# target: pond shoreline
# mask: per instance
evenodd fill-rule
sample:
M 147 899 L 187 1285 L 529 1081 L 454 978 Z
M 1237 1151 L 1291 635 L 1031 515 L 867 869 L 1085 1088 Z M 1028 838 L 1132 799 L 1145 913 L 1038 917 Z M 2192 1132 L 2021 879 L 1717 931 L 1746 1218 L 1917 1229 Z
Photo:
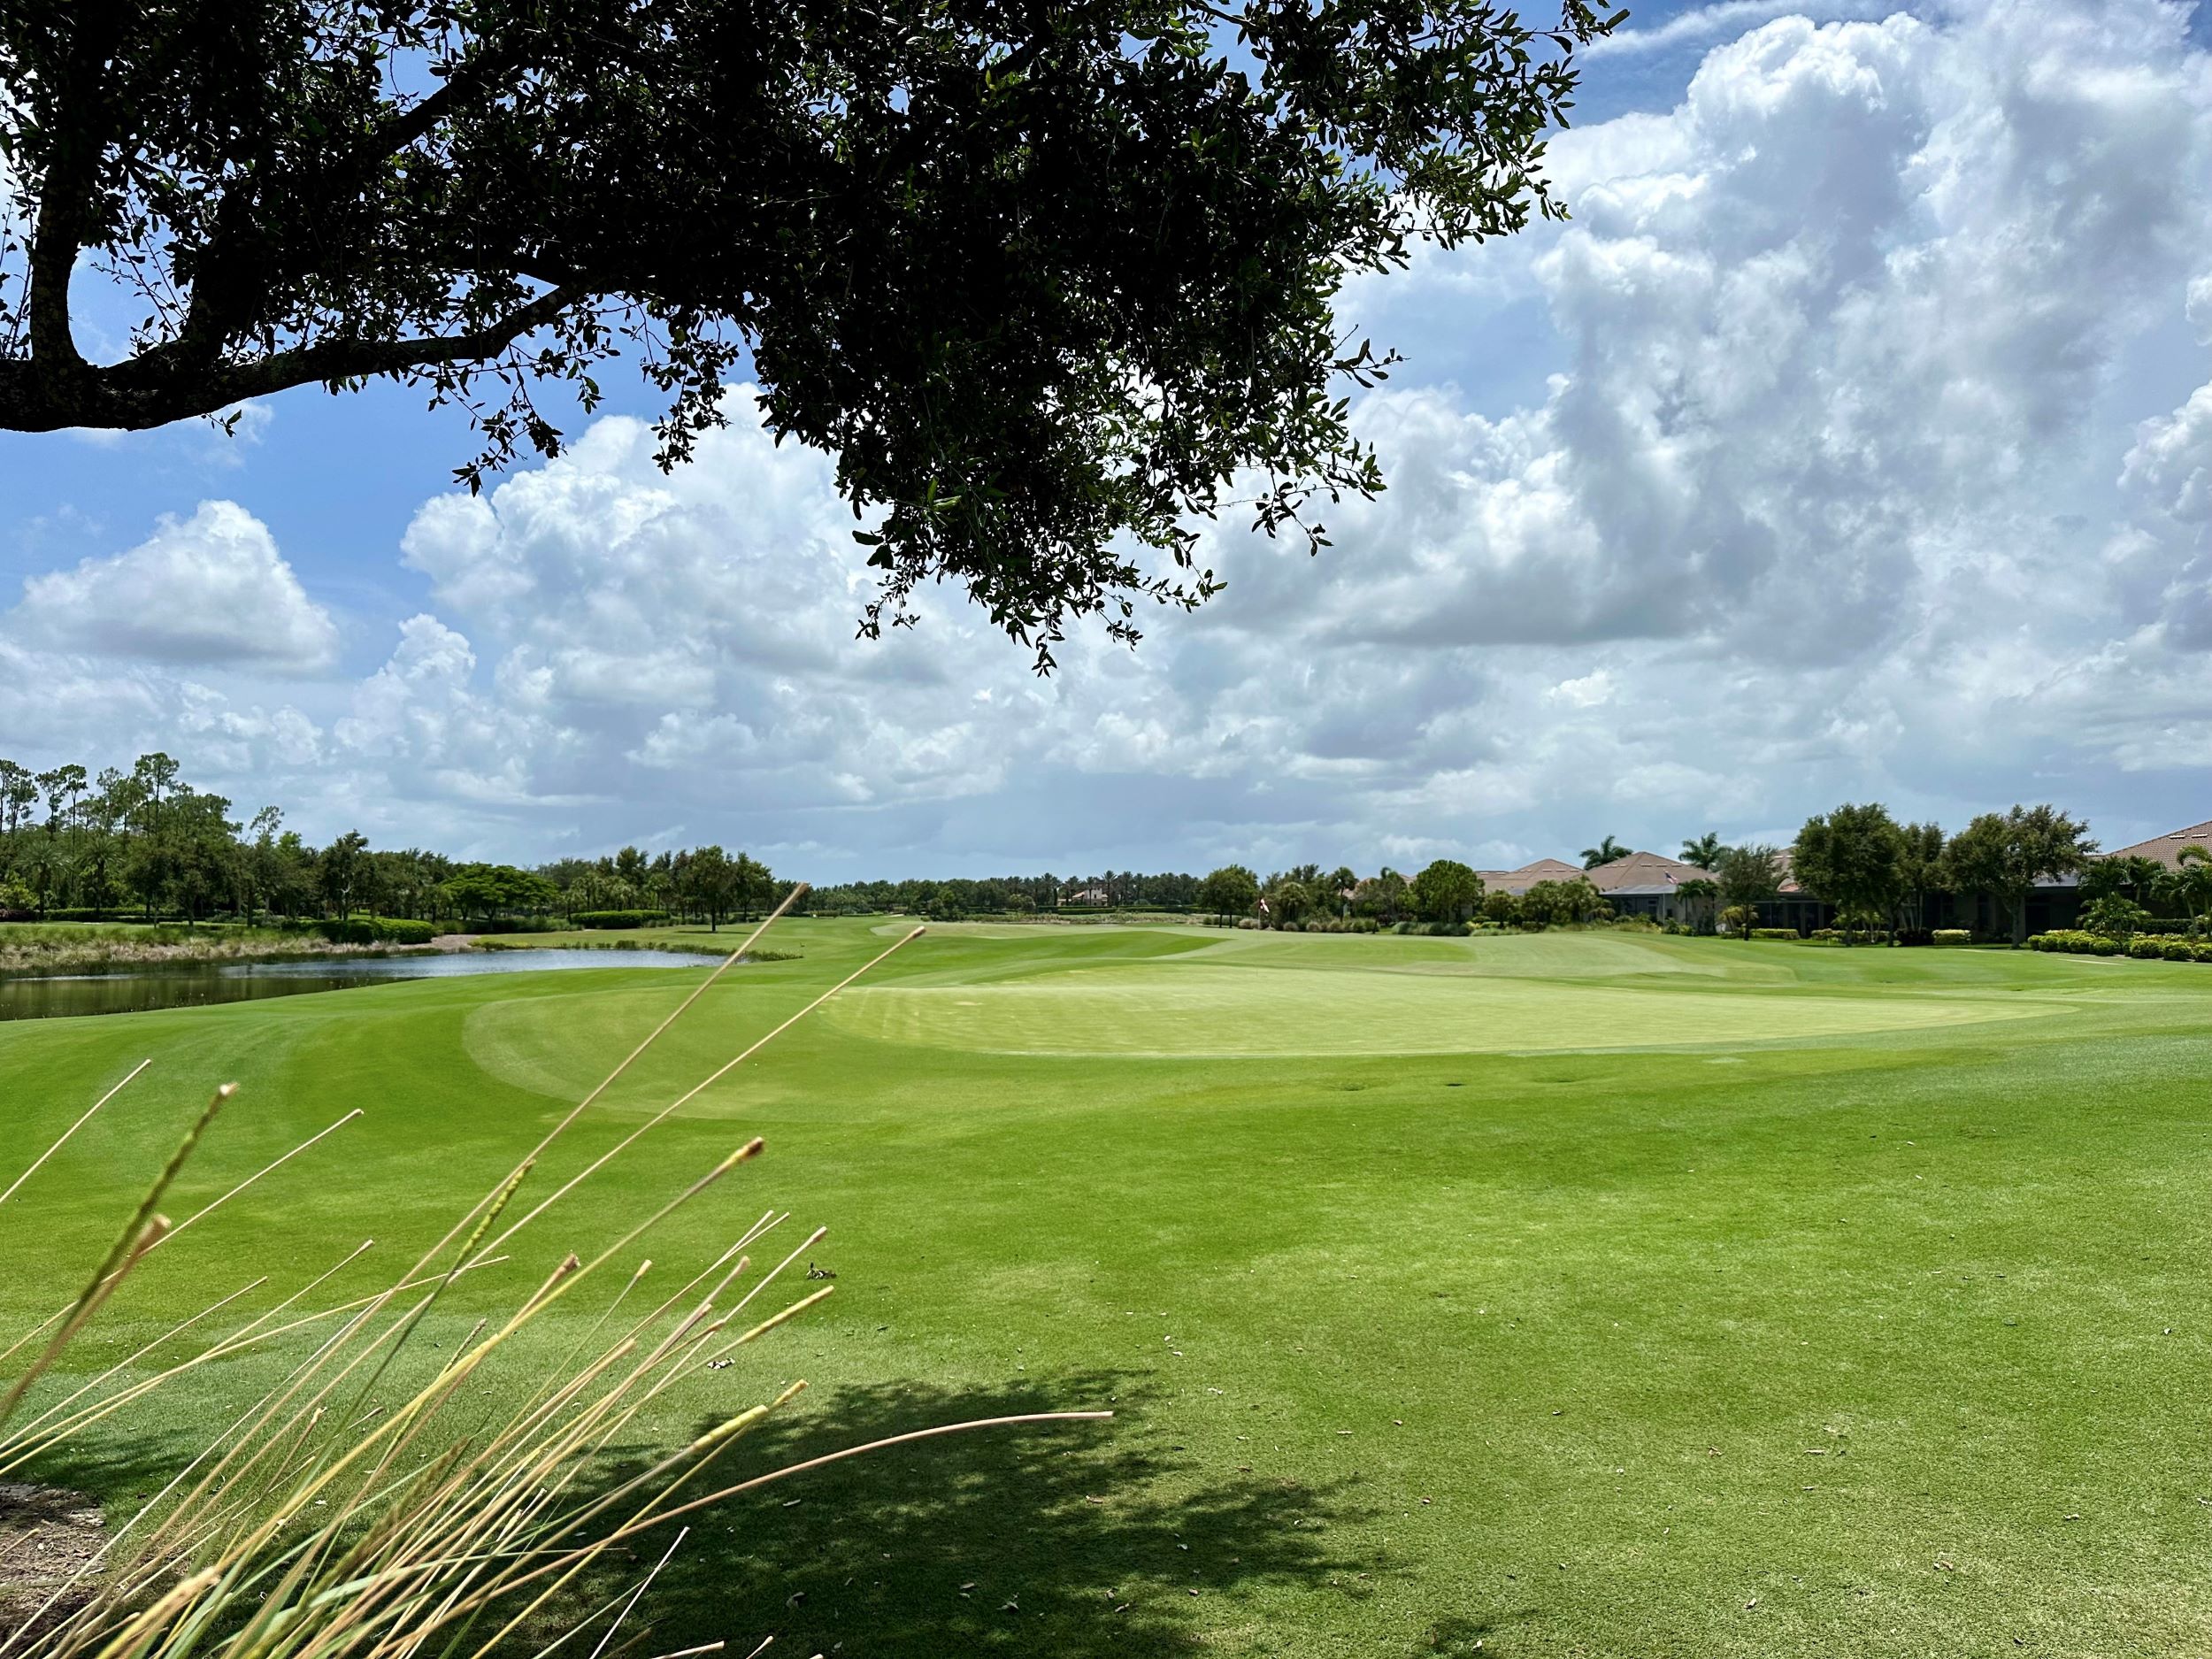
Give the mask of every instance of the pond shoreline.
M 244 951 L 218 959 L 133 964 L 127 968 L 13 975 L 0 979 L 0 1022 L 195 1008 L 444 978 L 527 976 L 575 970 L 673 969 L 701 973 L 714 961 L 695 952 L 558 949 L 501 952 L 370 947 L 334 954 L 295 952 L 257 963 Z
M 343 961 L 449 954 L 455 948 L 436 942 L 420 946 L 338 943 L 317 940 L 289 948 L 280 943 L 258 941 L 248 948 L 227 949 L 224 941 L 154 945 L 138 943 L 66 945 L 28 950 L 0 948 L 0 980 L 166 972 L 187 969 L 287 962 Z
M 580 940 L 565 934 L 558 944 L 538 945 L 507 941 L 525 935 L 459 935 L 449 937 L 470 940 L 472 943 L 457 948 L 495 952 L 522 952 L 544 949 L 583 949 L 616 952 L 641 950 L 675 952 L 718 960 L 731 955 L 731 949 L 706 942 L 675 940 L 642 940 L 637 939 Z M 799 953 L 763 950 L 745 952 L 743 962 L 802 960 Z
M 149 974 L 265 964 L 353 962 L 483 953 L 520 954 L 547 950 L 589 950 L 617 955 L 639 951 L 671 953 L 718 961 L 729 949 L 702 941 L 648 939 L 561 940 L 559 943 L 521 942 L 533 935 L 449 933 L 419 945 L 335 942 L 318 938 L 232 940 L 216 937 L 153 943 L 134 941 L 82 941 L 31 947 L 0 944 L 0 981 Z M 798 953 L 759 949 L 745 954 L 746 962 L 798 960 Z

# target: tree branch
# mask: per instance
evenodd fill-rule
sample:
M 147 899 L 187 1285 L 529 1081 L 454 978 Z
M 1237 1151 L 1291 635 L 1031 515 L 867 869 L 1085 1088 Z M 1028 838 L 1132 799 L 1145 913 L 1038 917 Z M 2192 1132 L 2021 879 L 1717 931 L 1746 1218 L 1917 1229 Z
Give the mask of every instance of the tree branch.
M 27 333 L 32 356 L 44 373 L 66 377 L 82 373 L 88 366 L 74 343 L 71 322 L 71 284 L 108 125 L 100 84 L 102 42 L 114 39 L 119 21 L 113 5 L 87 5 L 78 10 L 67 58 L 66 79 L 57 104 L 77 117 L 58 140 L 38 192 L 39 209 L 30 240 L 27 297 Z
M 525 54 L 512 39 L 457 64 L 440 87 L 408 109 L 396 111 L 377 125 L 365 150 L 365 158 L 373 159 L 394 154 L 428 134 L 465 99 L 485 90 L 495 90 L 508 73 L 523 65 Z
M 465 334 L 410 337 L 384 342 L 336 342 L 280 352 L 229 372 L 225 377 L 235 388 L 214 407 L 246 397 L 263 396 L 296 385 L 386 374 L 453 362 L 494 357 L 516 341 L 557 318 L 568 306 L 587 296 L 588 290 L 578 285 L 563 285 L 538 296 L 495 323 Z
M 304 384 L 360 379 L 495 357 L 521 338 L 552 321 L 593 290 L 580 285 L 563 285 L 541 295 L 494 323 L 465 334 L 411 337 L 388 341 L 338 341 L 280 351 L 259 359 L 214 370 L 180 359 L 167 347 L 109 367 L 80 364 L 76 372 L 56 377 L 39 361 L 0 361 L 0 426 L 19 431 L 47 431 L 76 425 L 141 431 Z

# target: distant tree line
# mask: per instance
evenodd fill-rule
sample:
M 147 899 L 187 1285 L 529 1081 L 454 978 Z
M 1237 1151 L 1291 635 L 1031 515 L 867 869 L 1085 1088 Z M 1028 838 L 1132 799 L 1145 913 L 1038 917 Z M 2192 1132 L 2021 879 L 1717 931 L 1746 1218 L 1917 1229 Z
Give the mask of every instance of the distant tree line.
M 710 925 L 761 915 L 780 898 L 784 887 L 762 861 L 712 845 L 649 856 L 632 847 L 600 859 L 565 859 L 529 871 L 511 865 L 460 861 L 421 849 L 377 849 L 354 830 L 318 849 L 283 826 L 281 811 L 270 806 L 240 820 L 227 798 L 191 786 L 174 758 L 159 752 L 140 757 L 128 771 L 67 764 L 40 772 L 0 758 L 0 916 L 53 918 L 173 918 L 194 923 L 227 917 L 246 922 L 371 915 L 481 926 L 515 918 L 564 918 L 609 913 L 703 920 Z
M 373 915 L 483 926 L 503 918 L 747 920 L 771 910 L 789 886 L 758 858 L 713 845 L 648 854 L 633 846 L 598 858 L 566 858 L 532 868 L 459 861 L 422 849 L 376 849 L 357 831 L 318 849 L 286 827 L 274 806 L 236 819 L 229 799 L 192 787 L 174 758 L 158 751 L 94 774 L 74 763 L 39 772 L 0 758 L 0 916 L 289 918 Z M 1899 823 L 1881 803 L 1846 804 L 1808 819 L 1787 851 L 1767 843 L 1726 845 L 1712 832 L 1684 841 L 1679 859 L 1707 873 L 1675 889 L 1686 924 L 1747 934 L 1789 883 L 1832 909 L 1844 931 L 1925 932 L 1944 895 L 1986 898 L 2019 941 L 2038 884 L 2079 875 L 2087 924 L 2124 933 L 2138 917 L 2212 915 L 2212 853 L 2185 856 L 2177 870 L 2144 858 L 2099 858 L 2085 825 L 2048 804 L 1982 814 L 1951 836 L 1934 823 Z M 1132 872 L 857 881 L 815 889 L 806 902 L 814 913 L 901 913 L 941 918 L 1092 910 L 1182 912 L 1286 929 L 1365 929 L 1422 925 L 1453 929 L 1471 920 L 1534 927 L 1606 920 L 1612 907 L 1586 878 L 1539 881 L 1519 895 L 1486 889 L 1480 873 L 1458 860 L 1435 859 L 1409 877 L 1386 866 L 1371 875 L 1307 863 L 1263 876 L 1234 863 L 1204 874 Z M 1582 854 L 1586 869 L 1600 868 L 1631 850 L 1609 833 Z
M 1064 908 L 1179 911 L 1194 907 L 1201 879 L 1175 872 L 1153 874 L 1108 870 L 1100 875 L 1063 877 L 1053 873 L 978 878 L 879 879 L 845 883 L 816 888 L 807 897 L 810 910 L 839 913 L 878 913 L 892 911 L 946 919 L 972 915 L 1027 914 Z

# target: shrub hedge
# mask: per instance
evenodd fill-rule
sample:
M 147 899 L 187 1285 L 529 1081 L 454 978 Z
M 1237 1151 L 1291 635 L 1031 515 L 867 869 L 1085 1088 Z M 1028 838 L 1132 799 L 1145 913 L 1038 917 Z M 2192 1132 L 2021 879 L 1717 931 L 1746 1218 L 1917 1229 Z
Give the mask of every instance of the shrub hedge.
M 1786 927 L 1754 927 L 1750 932 L 1750 939 L 1756 941 L 1798 941 L 1803 937 L 1796 929 Z
M 624 910 L 578 913 L 568 918 L 575 927 L 585 929 L 631 929 L 664 924 L 668 919 L 667 912 L 660 910 Z
M 2031 937 L 2026 942 L 2031 949 L 2049 953 L 2116 956 L 2123 954 L 2124 947 L 2119 940 L 2078 929 L 2051 930 Z
M 1933 946 L 1964 946 L 1972 943 L 1971 929 L 1955 928 L 1932 930 L 1930 936 Z
M 342 920 L 326 918 L 308 923 L 304 931 L 334 942 L 363 944 L 380 943 L 421 945 L 429 944 L 441 932 L 438 924 L 406 918 L 357 917 Z
M 2139 933 L 2127 941 L 2079 929 L 2054 930 L 2032 937 L 2027 941 L 2032 949 L 2047 952 L 2115 956 L 2124 955 L 2139 960 L 2184 961 L 2212 964 L 2212 941 Z

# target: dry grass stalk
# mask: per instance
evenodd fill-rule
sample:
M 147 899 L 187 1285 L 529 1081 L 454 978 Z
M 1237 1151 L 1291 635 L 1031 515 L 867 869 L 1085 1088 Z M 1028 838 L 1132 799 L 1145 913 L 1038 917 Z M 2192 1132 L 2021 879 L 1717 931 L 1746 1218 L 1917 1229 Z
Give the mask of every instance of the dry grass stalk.
M 563 1624 L 560 1598 L 628 1542 L 765 1483 L 873 1449 L 987 1424 L 953 1424 L 711 1486 L 705 1479 L 745 1433 L 804 1389 L 803 1380 L 739 1411 L 627 1479 L 611 1479 L 609 1451 L 673 1385 L 765 1336 L 832 1294 L 826 1286 L 729 1334 L 733 1326 L 824 1234 L 818 1230 L 757 1278 L 748 1250 L 787 1217 L 770 1210 L 649 1311 L 618 1323 L 652 1263 L 642 1260 L 550 1372 L 488 1383 L 493 1369 L 553 1309 L 628 1256 L 649 1233 L 763 1149 L 757 1138 L 735 1148 L 588 1262 L 566 1252 L 503 1320 L 480 1322 L 450 1356 L 430 1360 L 411 1343 L 457 1279 L 510 1259 L 492 1253 L 696 1094 L 860 975 L 856 973 L 718 1068 L 502 1232 L 493 1232 L 553 1145 L 797 899 L 797 889 L 410 1269 L 377 1294 L 298 1313 L 367 1241 L 279 1303 L 224 1332 L 198 1354 L 126 1383 L 154 1354 L 250 1294 L 262 1280 L 229 1292 L 12 1428 L 36 1384 L 148 1253 L 177 1233 L 156 1209 L 231 1089 L 218 1091 L 77 1299 L 7 1351 L 53 1333 L 0 1401 L 0 1472 L 66 1455 L 72 1440 L 210 1363 L 291 1338 L 310 1344 L 271 1389 L 206 1443 L 107 1543 L 0 1640 L 0 1659 L 403 1659 L 435 1650 L 443 1659 L 477 1659 L 518 1641 L 549 1655 L 606 1621 L 588 1659 L 610 1659 L 641 1640 L 611 1645 L 686 1535 L 679 1529 L 654 1566 L 595 1611 Z M 349 1121 L 342 1118 L 195 1214 L 187 1227 Z M 461 1423 L 461 1400 L 480 1404 L 487 1388 L 500 1403 L 480 1422 Z M 990 1420 L 1028 1424 L 1104 1416 L 1069 1412 Z M 695 1659 L 720 1643 L 659 1657 Z

